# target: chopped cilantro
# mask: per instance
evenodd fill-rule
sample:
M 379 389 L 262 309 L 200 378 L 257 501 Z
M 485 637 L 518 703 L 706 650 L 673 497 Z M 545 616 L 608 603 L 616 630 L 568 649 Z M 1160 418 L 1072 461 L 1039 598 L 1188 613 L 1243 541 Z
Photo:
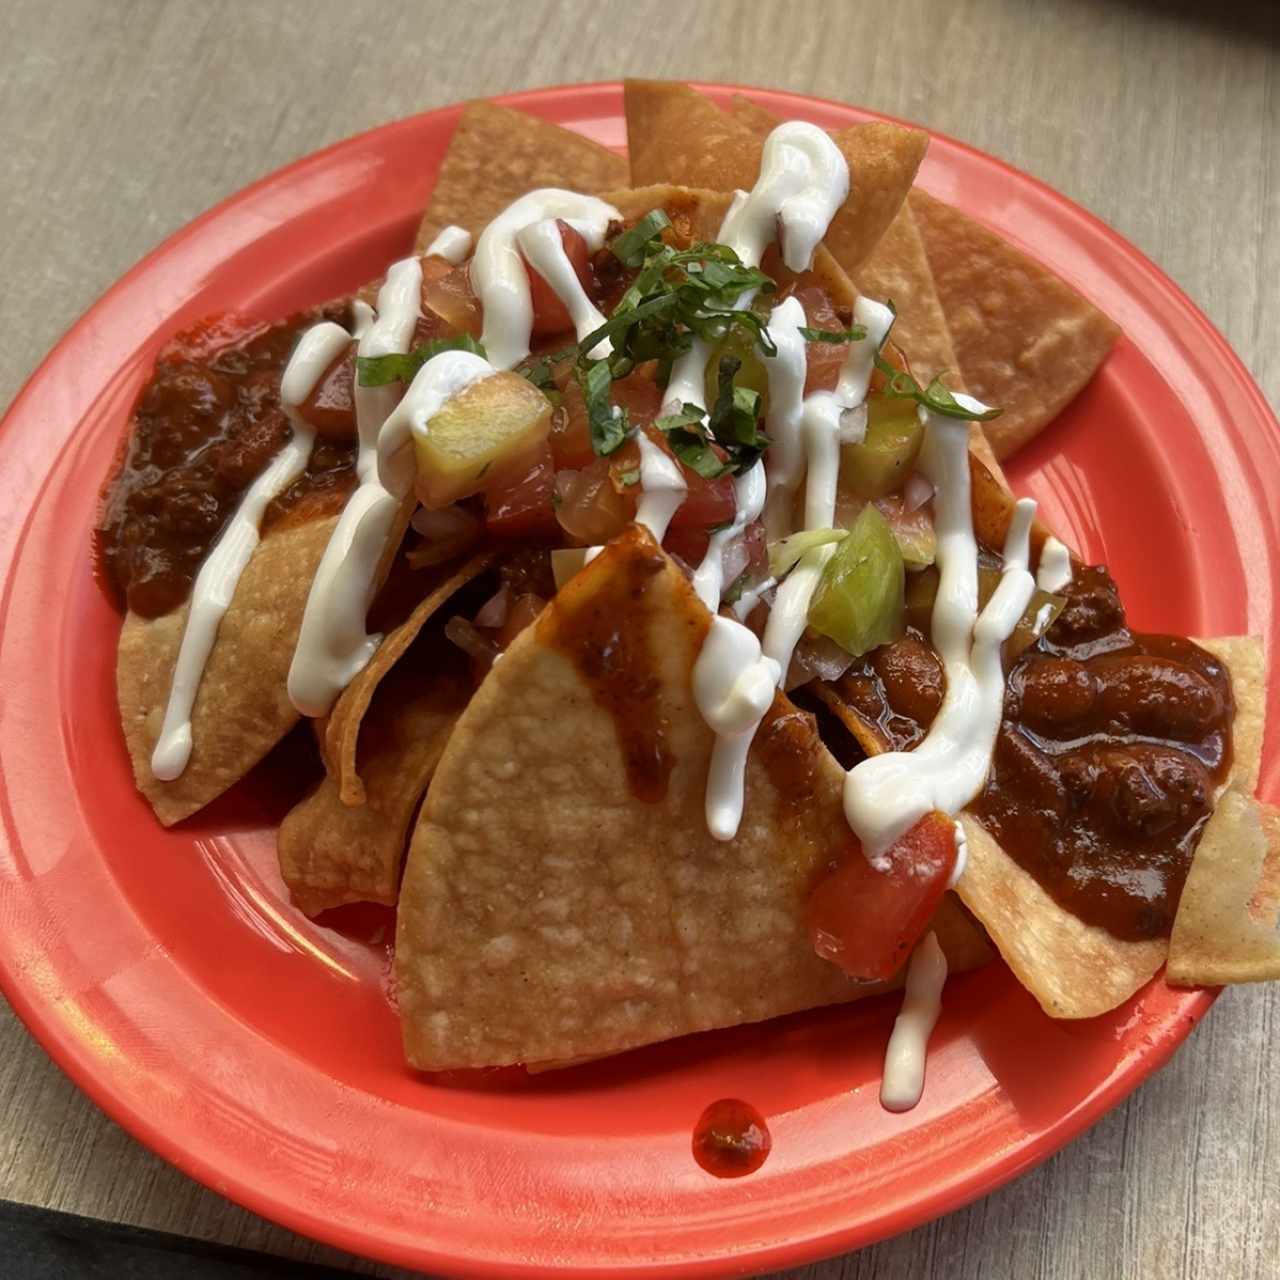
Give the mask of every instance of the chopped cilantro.
M 356 361 L 358 381 L 361 386 L 374 387 L 398 381 L 410 383 L 423 364 L 442 352 L 449 350 L 462 350 L 485 356 L 485 348 L 471 335 L 464 334 L 435 339 L 419 346 L 407 353 L 393 353 L 380 356 L 364 357 L 358 356 Z

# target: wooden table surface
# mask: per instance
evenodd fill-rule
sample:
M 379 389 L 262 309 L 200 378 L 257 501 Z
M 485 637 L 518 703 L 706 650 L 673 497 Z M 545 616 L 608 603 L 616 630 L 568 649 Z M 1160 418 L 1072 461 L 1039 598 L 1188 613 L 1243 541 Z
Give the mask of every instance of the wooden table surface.
M 1274 3 L 1180 6 L 1117 0 L 896 0 L 891 4 L 662 4 L 526 0 L 518 6 L 448 3 L 8 0 L 0 8 L 0 404 L 5 404 L 63 329 L 118 275 L 175 228 L 258 176 L 315 148 L 378 123 L 455 100 L 547 84 L 640 75 L 698 78 L 790 88 L 864 104 L 947 132 L 1025 168 L 1097 213 L 1153 257 L 1206 311 L 1250 367 L 1273 404 L 1280 403 L 1280 13 Z M 791 1274 L 811 1280 L 917 1278 L 1268 1277 L 1280 1275 L 1280 1074 L 1271 1070 L 1272 1029 L 1280 1016 L 1276 987 L 1231 990 L 1167 1069 L 1055 1159 L 982 1202 L 889 1242 Z M 0 1021 L 0 1196 L 257 1248 L 382 1276 L 403 1275 L 311 1243 L 237 1208 L 151 1156 L 74 1090 L 6 1009 Z

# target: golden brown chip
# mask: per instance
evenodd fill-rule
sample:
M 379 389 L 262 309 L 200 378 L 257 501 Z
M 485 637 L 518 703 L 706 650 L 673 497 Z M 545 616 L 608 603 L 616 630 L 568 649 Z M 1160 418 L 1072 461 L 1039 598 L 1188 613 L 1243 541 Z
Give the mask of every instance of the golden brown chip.
M 1230 671 L 1236 704 L 1232 728 L 1233 752 L 1231 784 L 1251 796 L 1258 786 L 1265 728 L 1266 682 L 1263 647 L 1260 638 L 1253 636 L 1202 638 L 1196 642 L 1224 663 Z
M 758 113 L 744 114 L 743 119 L 722 111 L 686 84 L 660 81 L 627 81 L 626 108 L 632 184 L 639 186 L 663 181 L 720 191 L 751 188 L 758 176 L 763 143 Z M 833 219 L 824 243 L 847 273 L 854 274 L 877 244 L 902 205 L 927 147 L 926 133 L 880 122 L 867 122 L 831 134 L 850 165 L 851 195 Z
M 496 561 L 498 553 L 490 548 L 474 555 L 424 598 L 405 621 L 386 636 L 368 663 L 349 684 L 335 704 L 321 731 L 323 753 L 343 805 L 358 806 L 365 802 L 366 789 L 357 765 L 357 747 L 363 722 L 375 692 L 387 674 L 411 646 L 430 617 L 464 586 Z
M 607 192 L 602 196 L 621 212 L 626 221 L 636 220 L 656 208 L 662 208 L 671 220 L 676 240 L 681 244 L 714 239 L 732 198 L 728 193 L 685 187 L 668 183 Z M 838 307 L 851 308 L 858 294 L 848 276 L 825 247 L 820 246 L 814 256 L 812 274 Z
M 1033 877 L 1004 852 L 977 820 L 967 814 L 962 816 L 968 848 L 968 862 L 956 892 L 985 928 L 996 948 L 1022 984 L 1051 1017 L 1072 1019 L 1096 1016 L 1119 1005 L 1153 977 L 1165 960 L 1168 945 L 1164 939 L 1125 943 L 1099 927 L 1088 925 L 1060 907 Z
M 818 740 L 812 721 L 779 695 L 752 748 L 747 767 L 745 815 L 737 838 L 721 844 L 706 831 L 704 800 L 712 738 L 691 698 L 690 675 L 710 618 L 684 577 L 642 529 L 635 525 L 562 589 L 533 626 L 520 635 L 477 691 L 449 740 L 415 831 L 401 893 L 396 957 L 399 1000 L 407 1058 L 422 1069 L 445 1069 L 595 1057 L 699 1030 L 733 1025 L 850 998 L 865 991 L 816 956 L 806 935 L 804 907 L 812 877 L 847 837 L 841 804 L 843 773 Z M 627 626 L 603 663 L 592 628 L 613 625 L 621 606 Z M 981 939 L 961 914 L 958 966 L 981 953 Z
M 904 201 L 876 244 L 856 271 L 855 284 L 862 293 L 879 300 L 892 300 L 897 311 L 892 340 L 908 354 L 914 375 L 924 384 L 937 375 L 950 371 L 949 386 L 961 390 L 957 362 L 922 240 L 908 204 Z M 781 121 L 766 109 L 743 95 L 734 95 L 730 110 L 733 117 L 762 139 Z
M 481 101 L 469 104 L 462 113 L 439 171 L 416 240 L 420 252 L 445 225 L 458 224 L 477 234 L 488 222 L 515 199 L 538 187 L 559 187 L 590 194 L 625 184 L 629 165 L 624 158 L 579 134 L 511 108 Z
M 760 168 L 761 142 L 755 133 L 718 108 L 711 100 L 681 81 L 628 80 L 623 84 L 631 184 L 637 187 L 667 183 L 725 193 L 752 186 Z
M 341 798 L 338 780 L 330 775 L 286 816 L 278 832 L 278 852 L 282 876 L 298 906 L 309 916 L 351 902 L 395 903 L 403 854 L 414 813 L 471 689 L 470 674 L 459 650 L 439 637 L 434 644 L 419 643 L 378 686 L 378 693 L 364 721 L 359 757 L 364 801 L 359 808 L 349 807 Z
M 1040 432 L 1088 382 L 1120 334 L 1118 326 L 1057 276 L 970 218 L 915 187 L 908 201 L 925 246 L 966 389 L 1004 412 L 985 427 L 997 457 L 1005 459 Z
M 1280 811 L 1262 806 L 1247 793 L 1232 788 L 1220 799 L 1197 848 L 1175 918 L 1169 949 L 1168 978 L 1172 984 L 1191 986 L 1261 981 L 1280 978 L 1280 933 L 1277 929 L 1277 881 L 1280 877 Z
M 188 767 L 178 779 L 163 783 L 152 776 L 150 761 L 163 719 L 188 613 L 187 604 L 163 617 L 148 620 L 129 613 L 122 628 L 117 659 L 117 693 L 124 732 L 138 786 L 164 825 L 171 825 L 196 812 L 245 775 L 282 738 L 299 718 L 286 692 L 286 681 L 312 580 L 337 519 L 332 517 L 269 531 L 251 557 L 220 626 L 201 681 L 192 714 L 193 748 Z

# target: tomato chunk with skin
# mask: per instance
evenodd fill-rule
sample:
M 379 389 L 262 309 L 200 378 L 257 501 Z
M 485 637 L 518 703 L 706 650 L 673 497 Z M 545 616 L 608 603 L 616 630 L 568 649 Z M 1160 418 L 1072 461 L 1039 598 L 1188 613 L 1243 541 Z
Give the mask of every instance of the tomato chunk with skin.
M 485 528 L 498 536 L 544 538 L 555 538 L 559 531 L 554 508 L 555 474 L 550 448 L 544 443 L 531 457 L 528 463 L 496 479 L 485 491 Z
M 842 861 L 824 874 L 812 890 L 807 907 L 808 930 L 816 952 L 855 979 L 884 981 L 898 972 L 932 919 L 957 861 L 955 821 L 936 811 L 925 816 L 885 853 L 889 868 L 882 872 L 871 865 L 856 840 L 852 840 Z
M 568 311 L 556 293 L 540 274 L 526 263 L 533 309 L 533 334 L 538 337 L 573 330 L 573 323 Z M 557 220 L 564 250 L 575 273 L 585 289 L 590 291 L 590 268 L 588 247 L 582 236 L 563 220 Z

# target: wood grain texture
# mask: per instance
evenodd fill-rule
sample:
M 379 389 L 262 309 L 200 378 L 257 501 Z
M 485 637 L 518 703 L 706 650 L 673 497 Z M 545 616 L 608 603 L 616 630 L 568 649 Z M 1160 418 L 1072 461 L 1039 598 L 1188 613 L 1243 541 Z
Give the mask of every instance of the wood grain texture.
M 647 1 L 491 5 L 307 2 L 8 0 L 0 8 L 0 324 L 0 403 L 6 403 L 57 336 L 110 282 L 172 230 L 254 178 L 325 143 L 398 116 L 463 98 L 552 83 L 636 75 L 693 77 L 791 88 L 855 102 L 922 122 L 1010 160 L 1087 206 L 1145 250 L 1191 294 L 1235 346 L 1274 404 L 1280 395 L 1280 10 L 1271 2 L 1190 7 L 1101 0 L 897 0 L 889 8 L 835 3 L 798 11 L 752 1 L 681 6 L 679 39 L 670 39 L 671 6 Z M 1056 1159 L 968 1209 L 879 1246 L 791 1273 L 795 1280 L 1023 1280 L 1178 1276 L 1191 1280 L 1261 1280 L 1280 1275 L 1280 1076 L 1269 1068 L 1280 990 L 1254 987 L 1228 993 L 1168 1068 Z M 301 1240 L 200 1188 L 136 1145 L 69 1085 L 7 1012 L 0 1016 L 0 1196 L 226 1241 L 381 1276 L 403 1275 Z M 821 14 L 822 22 L 788 21 L 799 12 Z

